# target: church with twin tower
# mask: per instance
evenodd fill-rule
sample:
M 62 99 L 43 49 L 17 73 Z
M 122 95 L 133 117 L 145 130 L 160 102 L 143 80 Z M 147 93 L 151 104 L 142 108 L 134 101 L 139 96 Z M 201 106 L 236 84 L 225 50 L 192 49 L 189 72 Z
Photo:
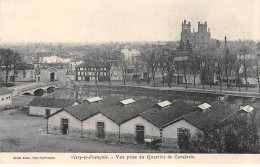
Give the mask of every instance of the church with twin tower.
M 183 23 L 182 21 L 181 41 L 184 43 L 186 43 L 188 40 L 192 45 L 193 49 L 198 49 L 207 47 L 210 43 L 211 37 L 210 29 L 207 28 L 207 22 L 206 22 L 203 24 L 202 25 L 199 21 L 198 24 L 198 31 L 196 32 L 195 33 L 194 28 L 192 32 L 191 31 L 191 23 L 189 22 L 187 23 L 185 19 Z

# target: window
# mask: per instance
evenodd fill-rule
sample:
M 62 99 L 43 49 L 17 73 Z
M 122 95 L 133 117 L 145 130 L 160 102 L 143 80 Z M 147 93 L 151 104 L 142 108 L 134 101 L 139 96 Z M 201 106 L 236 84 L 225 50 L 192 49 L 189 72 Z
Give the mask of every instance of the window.
M 81 81 L 81 77 L 78 77 L 78 80 Z
M 4 99 L 5 98 L 2 98 L 2 102 Z
M 8 99 L 8 97 L 5 98 Z
M 78 72 L 78 75 L 80 75 L 80 72 Z
M 30 71 L 30 75 L 33 75 L 33 71 Z

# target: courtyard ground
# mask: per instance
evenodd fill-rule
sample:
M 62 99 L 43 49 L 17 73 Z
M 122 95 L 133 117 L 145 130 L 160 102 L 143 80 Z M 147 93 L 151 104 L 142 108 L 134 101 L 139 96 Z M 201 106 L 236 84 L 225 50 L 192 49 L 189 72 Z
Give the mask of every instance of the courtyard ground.
M 144 147 L 140 145 L 104 142 L 96 140 L 90 140 L 73 137 L 58 135 L 54 135 L 46 134 L 46 120 L 41 117 L 28 116 L 28 112 L 13 109 L 0 112 L 0 152 L 71 152 L 94 153 L 137 153 L 160 152 L 175 152 L 178 150 L 168 149 L 155 150 L 153 149 Z

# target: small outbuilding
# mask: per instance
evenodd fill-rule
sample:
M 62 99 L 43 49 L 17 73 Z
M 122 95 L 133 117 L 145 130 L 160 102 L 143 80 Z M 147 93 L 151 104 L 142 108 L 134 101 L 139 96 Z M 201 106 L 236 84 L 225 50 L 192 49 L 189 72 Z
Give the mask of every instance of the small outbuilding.
M 8 106 L 12 106 L 12 91 L 5 87 L 1 87 L 0 90 L 0 108 Z
M 47 117 L 52 114 L 63 108 L 80 104 L 81 103 L 75 100 L 69 99 L 45 98 L 35 98 L 28 104 L 29 108 L 29 115 L 38 116 L 43 116 Z

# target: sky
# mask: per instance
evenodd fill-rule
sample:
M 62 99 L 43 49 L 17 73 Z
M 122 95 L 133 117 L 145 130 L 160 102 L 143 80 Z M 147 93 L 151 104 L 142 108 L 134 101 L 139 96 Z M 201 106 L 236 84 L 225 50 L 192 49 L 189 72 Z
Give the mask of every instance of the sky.
M 197 31 L 198 22 L 204 23 L 206 20 L 210 29 L 212 38 L 223 40 L 225 35 L 230 40 L 247 39 L 260 40 L 260 0 L 0 0 L 0 38 L 1 42 L 88 42 L 145 41 L 175 41 L 180 40 L 181 24 L 184 19 L 191 23 L 191 27 Z

